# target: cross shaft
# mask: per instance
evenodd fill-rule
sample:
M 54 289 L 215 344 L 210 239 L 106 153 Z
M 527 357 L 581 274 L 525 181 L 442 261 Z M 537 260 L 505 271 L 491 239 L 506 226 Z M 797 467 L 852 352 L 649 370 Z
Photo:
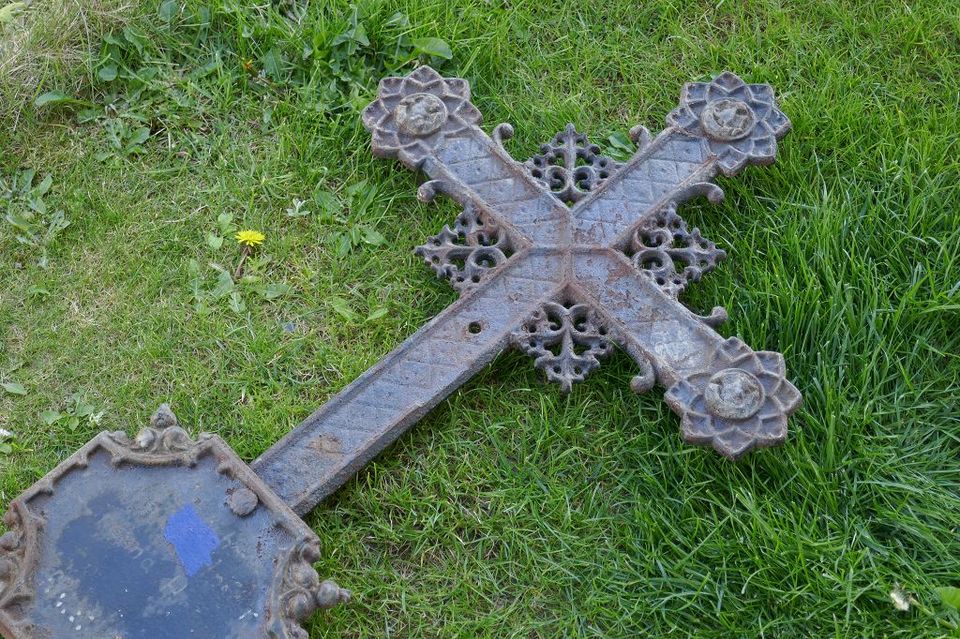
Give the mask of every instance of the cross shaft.
M 718 173 L 734 175 L 748 163 L 772 163 L 777 141 L 790 128 L 767 85 L 747 85 L 731 73 L 684 87 L 680 107 L 669 115 L 669 127 L 654 140 L 641 126 L 630 132 L 640 148 L 625 165 L 604 156 L 570 125 L 525 165 L 516 162 L 502 146 L 513 130 L 501 123 L 489 137 L 479 127 L 481 115 L 469 100 L 469 87 L 465 80 L 444 78 L 428 67 L 420 67 L 407 77 L 382 80 L 377 100 L 364 111 L 364 125 L 373 133 L 372 152 L 426 173 L 431 179 L 419 188 L 421 201 L 444 193 L 465 207 L 456 222 L 417 250 L 439 275 L 450 280 L 463 296 L 252 463 L 254 470 L 298 513 L 306 512 L 511 344 L 536 357 L 535 365 L 566 389 L 589 373 L 617 344 L 639 363 L 640 372 L 630 384 L 637 393 L 649 390 L 657 381 L 667 389 L 666 400 L 681 417 L 684 437 L 690 443 L 707 444 L 734 460 L 752 448 L 780 444 L 787 435 L 786 419 L 800 404 L 800 394 L 786 378 L 782 355 L 752 350 L 737 338 L 724 339 L 712 329 L 727 316 L 719 307 L 708 318 L 695 315 L 677 301 L 677 294 L 726 256 L 696 230 L 688 231 L 675 207 L 693 196 L 705 195 L 714 203 L 724 195 L 711 181 Z

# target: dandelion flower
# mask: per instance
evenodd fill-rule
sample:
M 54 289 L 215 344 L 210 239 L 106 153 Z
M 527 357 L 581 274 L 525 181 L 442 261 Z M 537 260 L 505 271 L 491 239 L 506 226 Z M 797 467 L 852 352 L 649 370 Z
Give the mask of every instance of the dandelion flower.
M 258 246 L 264 242 L 265 236 L 261 232 L 253 230 L 241 230 L 235 234 L 236 241 L 242 246 L 250 248 Z

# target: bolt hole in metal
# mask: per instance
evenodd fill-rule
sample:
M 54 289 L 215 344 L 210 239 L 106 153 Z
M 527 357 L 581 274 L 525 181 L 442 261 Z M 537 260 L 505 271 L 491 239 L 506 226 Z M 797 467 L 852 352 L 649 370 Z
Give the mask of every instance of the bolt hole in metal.
M 469 333 L 475 335 L 481 333 L 483 329 L 481 322 L 477 321 L 469 322 L 467 329 Z

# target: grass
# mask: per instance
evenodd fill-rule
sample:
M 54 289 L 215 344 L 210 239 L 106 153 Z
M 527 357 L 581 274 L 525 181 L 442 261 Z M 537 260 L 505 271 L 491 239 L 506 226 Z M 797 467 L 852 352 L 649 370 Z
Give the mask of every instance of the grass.
M 76 3 L 36 0 L 3 28 L 0 67 L 0 176 L 29 167 L 54 179 L 44 201 L 73 222 L 48 246 L 49 265 L 38 267 L 39 250 L 17 243 L 11 226 L 0 226 L 0 382 L 22 383 L 26 395 L 0 393 L 0 427 L 16 433 L 0 460 L 0 501 L 6 503 L 101 429 L 137 431 L 158 403 L 168 400 L 191 430 L 219 432 L 246 460 L 254 457 L 456 297 L 410 250 L 455 217 L 454 204 L 422 205 L 414 200 L 418 179 L 397 165 L 372 158 L 357 110 L 371 98 L 376 80 L 415 55 L 413 40 L 438 36 L 450 45 L 454 57 L 431 59 L 446 74 L 467 77 L 488 127 L 507 120 L 517 128 L 508 148 L 522 160 L 570 120 L 599 143 L 639 123 L 659 131 L 683 84 L 727 69 L 773 85 L 794 125 L 774 166 L 719 181 L 729 196 L 722 205 L 688 204 L 682 214 L 731 255 L 685 299 L 696 310 L 725 304 L 732 318 L 720 331 L 785 354 L 792 379 L 806 397 L 787 444 L 733 464 L 680 442 L 678 423 L 656 390 L 639 398 L 628 391 L 632 363 L 616 356 L 567 396 L 544 383 L 525 356 L 505 353 L 307 518 L 324 544 L 319 570 L 356 591 L 355 603 L 313 618 L 311 637 L 800 637 L 957 637 L 960 616 L 937 595 L 937 588 L 960 585 L 960 177 L 957 113 L 960 107 L 960 13 L 952 2 L 676 2 L 532 3 L 401 1 L 360 3 L 357 31 L 343 3 Z M 230 238 L 214 250 L 222 213 L 267 235 L 265 248 L 235 292 L 216 298 L 217 268 L 233 268 L 240 253 Z M 54 89 L 86 102 L 34 106 L 35 98 Z M 370 229 L 384 237 L 338 249 L 341 238 Z M 312 215 L 287 217 L 295 197 Z M 902 592 L 911 610 L 896 610 L 890 593 Z M 48 425 L 45 410 L 66 415 Z

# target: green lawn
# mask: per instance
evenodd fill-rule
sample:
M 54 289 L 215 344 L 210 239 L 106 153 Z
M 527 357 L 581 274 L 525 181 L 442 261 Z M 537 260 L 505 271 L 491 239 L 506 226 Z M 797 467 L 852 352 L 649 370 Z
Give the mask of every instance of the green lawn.
M 0 174 L 7 184 L 34 168 L 34 192 L 0 204 L 8 213 L 33 198 L 35 226 L 62 211 L 71 224 L 44 247 L 21 244 L 0 214 L 0 384 L 0 427 L 14 433 L 0 444 L 0 501 L 4 505 L 101 429 L 136 431 L 165 400 L 192 431 L 216 431 L 249 461 L 457 297 L 410 250 L 458 214 L 452 201 L 423 206 L 414 198 L 420 178 L 392 162 L 373 159 L 359 115 L 381 76 L 410 69 L 417 59 L 469 80 L 487 128 L 510 121 L 518 132 L 507 148 L 522 161 L 570 120 L 607 150 L 636 123 L 658 132 L 686 80 L 704 80 L 725 69 L 774 86 L 793 127 L 774 166 L 718 181 L 728 194 L 723 204 L 690 203 L 681 212 L 731 256 L 683 299 L 698 312 L 724 304 L 732 317 L 720 332 L 785 355 L 791 378 L 806 397 L 786 445 L 732 463 L 681 442 L 678 419 L 663 405 L 661 388 L 639 397 L 629 391 L 633 362 L 619 354 L 567 395 L 545 382 L 525 355 L 506 353 L 308 517 L 326 553 L 317 570 L 356 592 L 355 603 L 313 618 L 310 637 L 785 637 L 959 637 L 960 616 L 937 589 L 960 585 L 960 29 L 960 8 L 952 2 L 692 2 L 616 0 L 588 3 L 413 0 L 359 3 L 358 19 L 340 3 L 145 2 L 38 0 L 5 17 L 0 46 Z M 263 230 L 267 240 L 235 285 L 229 277 L 241 254 L 229 227 Z M 895 608 L 891 592 L 908 601 L 908 612 Z

